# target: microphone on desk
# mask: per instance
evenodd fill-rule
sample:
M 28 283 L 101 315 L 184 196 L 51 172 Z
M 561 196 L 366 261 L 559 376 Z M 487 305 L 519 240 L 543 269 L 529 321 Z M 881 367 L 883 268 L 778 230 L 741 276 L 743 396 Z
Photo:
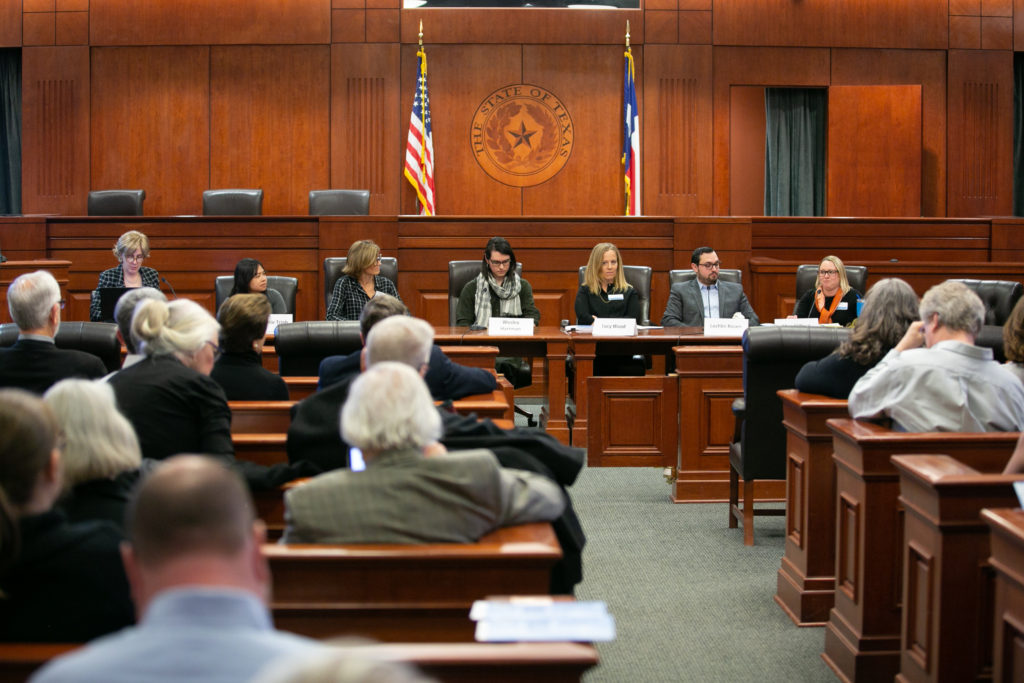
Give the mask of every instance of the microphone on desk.
M 160 278 L 162 282 L 168 286 L 171 292 L 173 297 L 176 299 L 177 297 L 176 293 L 172 285 L 171 284 L 165 277 L 161 276 Z
M 489 326 L 475 324 L 471 324 L 469 327 L 470 332 L 471 331 L 478 331 L 487 330 Z

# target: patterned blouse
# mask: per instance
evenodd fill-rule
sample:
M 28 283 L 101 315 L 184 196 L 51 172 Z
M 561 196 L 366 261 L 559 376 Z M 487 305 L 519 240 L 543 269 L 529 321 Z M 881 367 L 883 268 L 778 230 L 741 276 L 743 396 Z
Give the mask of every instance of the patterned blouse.
M 101 321 L 101 307 L 99 289 L 113 287 L 125 287 L 124 280 L 123 267 L 119 264 L 118 266 L 101 272 L 97 288 L 91 293 L 90 314 L 90 321 Z M 139 269 L 143 287 L 160 288 L 160 278 L 158 273 L 155 269 L 143 266 Z
M 363 308 L 370 299 L 358 281 L 350 276 L 344 275 L 336 281 L 326 315 L 327 320 L 359 320 Z M 377 274 L 374 278 L 375 291 L 385 293 L 400 299 L 395 285 L 390 279 Z

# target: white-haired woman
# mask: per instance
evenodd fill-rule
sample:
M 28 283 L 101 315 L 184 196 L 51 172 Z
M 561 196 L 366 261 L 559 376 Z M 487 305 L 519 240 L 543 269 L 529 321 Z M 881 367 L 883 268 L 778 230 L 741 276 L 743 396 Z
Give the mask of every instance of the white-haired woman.
M 138 351 L 145 359 L 113 375 L 110 380 L 120 408 L 135 429 L 144 457 L 158 460 L 180 453 L 196 453 L 233 459 L 234 452 L 230 432 L 231 413 L 223 390 L 209 375 L 219 354 L 219 324 L 207 311 L 193 301 L 180 299 L 168 303 L 150 298 L 139 304 L 132 318 L 131 336 Z
M 68 378 L 56 384 L 45 393 L 44 400 L 53 412 L 64 438 L 62 453 L 64 495 L 59 504 L 71 521 L 105 519 L 123 529 L 125 512 L 132 490 L 140 475 L 141 454 L 138 440 L 131 424 L 117 409 L 113 390 L 107 383 Z

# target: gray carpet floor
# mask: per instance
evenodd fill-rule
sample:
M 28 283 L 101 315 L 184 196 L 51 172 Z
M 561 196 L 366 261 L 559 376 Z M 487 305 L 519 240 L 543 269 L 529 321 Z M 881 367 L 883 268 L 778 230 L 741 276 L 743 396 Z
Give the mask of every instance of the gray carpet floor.
M 597 645 L 602 663 L 584 679 L 589 683 L 639 681 L 832 681 L 836 678 L 820 659 L 824 638 L 824 628 L 797 628 L 774 602 L 776 575 L 784 549 L 784 518 L 763 516 L 756 520 L 755 547 L 743 546 L 742 529 L 727 529 L 726 504 L 673 504 L 660 468 L 585 468 L 570 491 L 589 541 L 584 553 L 584 580 L 577 590 L 577 598 L 604 600 L 617 622 L 617 640 Z

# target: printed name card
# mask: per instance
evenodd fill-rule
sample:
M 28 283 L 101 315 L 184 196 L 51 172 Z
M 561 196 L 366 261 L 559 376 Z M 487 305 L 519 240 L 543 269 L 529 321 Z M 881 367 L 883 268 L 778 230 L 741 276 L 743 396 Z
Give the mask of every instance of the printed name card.
M 748 328 L 749 322 L 746 318 L 714 318 L 710 319 L 705 319 L 704 328 L 704 337 L 731 338 L 741 338 L 744 331 Z
M 488 328 L 488 334 L 498 336 L 533 336 L 534 332 L 534 322 L 532 318 L 511 318 L 493 317 L 489 319 Z
M 268 320 L 267 330 L 267 334 L 275 334 L 277 327 L 281 324 L 292 323 L 294 316 L 291 314 L 271 314 Z
M 819 326 L 818 318 L 777 318 L 773 321 L 775 325 L 784 326 Z
M 632 318 L 617 319 L 607 318 L 596 318 L 593 323 L 591 330 L 592 336 L 635 336 L 636 332 L 636 320 Z

